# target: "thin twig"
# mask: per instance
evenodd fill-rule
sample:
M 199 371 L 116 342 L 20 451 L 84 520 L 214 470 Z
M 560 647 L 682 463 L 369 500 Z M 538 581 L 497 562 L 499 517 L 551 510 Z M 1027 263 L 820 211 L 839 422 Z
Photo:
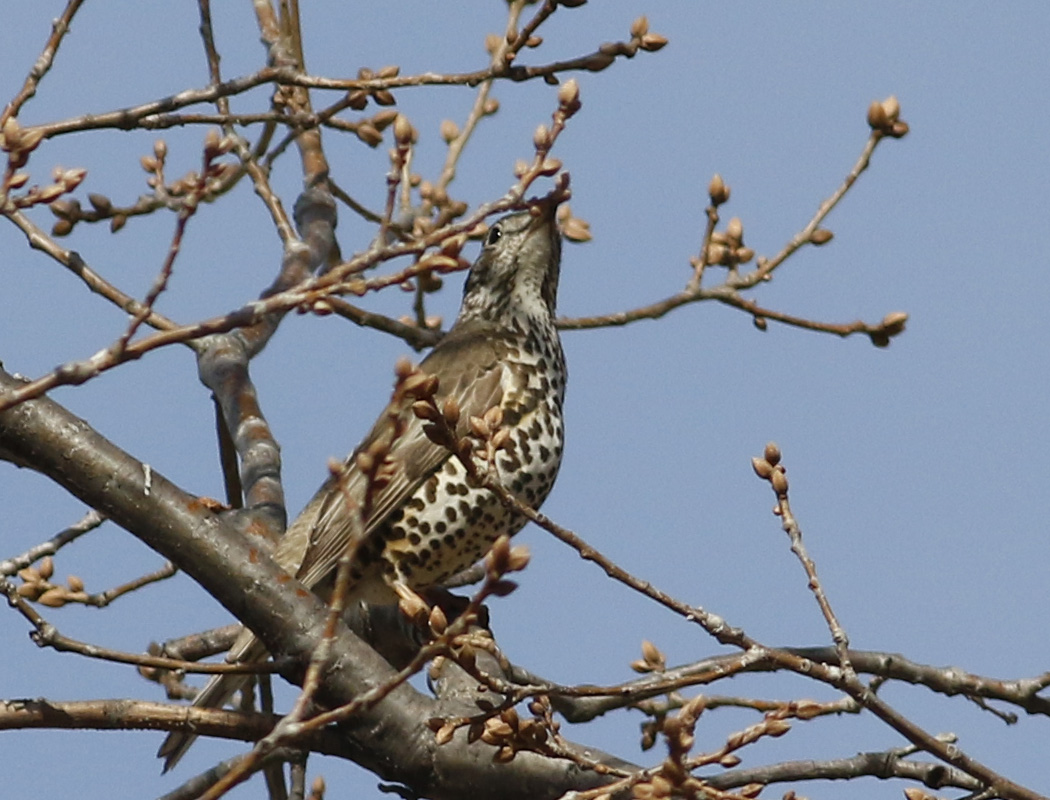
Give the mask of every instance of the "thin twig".
M 50 70 L 63 39 L 68 32 L 73 19 L 84 0 L 68 0 L 67 4 L 60 16 L 53 21 L 51 34 L 26 78 L 22 87 L 0 114 L 0 129 L 9 118 L 16 117 L 24 103 L 34 96 L 40 82 Z
M 95 510 L 91 510 L 75 523 L 56 534 L 48 540 L 31 548 L 22 554 L 0 561 L 0 576 L 10 576 L 27 567 L 44 557 L 54 555 L 63 547 L 101 525 L 106 520 L 106 516 Z
M 839 187 L 820 205 L 811 220 L 773 257 L 769 259 L 759 259 L 757 268 L 739 279 L 733 286 L 738 289 L 752 287 L 766 280 L 771 273 L 801 247 L 811 242 L 811 237 L 821 223 L 843 198 L 859 177 L 869 167 L 871 157 L 879 143 L 887 137 L 878 131 L 872 130 L 858 158 Z
M 101 660 L 144 667 L 208 674 L 249 673 L 276 671 L 273 665 L 212 663 L 201 663 L 179 660 L 151 655 L 130 653 L 109 649 L 79 641 L 62 635 L 57 628 L 40 615 L 26 600 L 19 595 L 13 583 L 0 578 L 0 591 L 7 597 L 8 603 L 33 625 L 32 639 L 39 647 L 49 647 L 59 652 L 69 652 Z

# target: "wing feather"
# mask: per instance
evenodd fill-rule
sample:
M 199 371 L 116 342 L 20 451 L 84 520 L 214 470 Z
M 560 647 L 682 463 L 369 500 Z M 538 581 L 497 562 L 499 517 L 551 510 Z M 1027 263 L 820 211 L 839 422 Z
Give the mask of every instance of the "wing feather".
M 341 555 L 351 546 L 354 533 L 345 505 L 347 497 L 363 497 L 366 477 L 356 468 L 355 455 L 385 433 L 384 426 L 389 425 L 385 413 L 370 434 L 347 460 L 342 490 L 337 489 L 333 478 L 326 482 L 286 533 L 275 555 L 281 565 L 291 569 L 298 562 L 297 578 L 312 590 L 333 571 Z M 461 414 L 458 433 L 463 436 L 470 416 L 477 416 L 501 402 L 505 379 L 502 355 L 506 344 L 484 325 L 465 325 L 450 332 L 421 364 L 422 371 L 445 376 L 438 388 L 436 397 L 439 403 L 449 396 L 455 397 L 460 404 Z M 430 441 L 423 432 L 423 422 L 406 407 L 397 410 L 406 424 L 404 432 L 393 444 L 389 453 L 394 472 L 388 484 L 375 493 L 371 512 L 362 530 L 365 539 L 371 534 L 452 456 L 448 450 Z

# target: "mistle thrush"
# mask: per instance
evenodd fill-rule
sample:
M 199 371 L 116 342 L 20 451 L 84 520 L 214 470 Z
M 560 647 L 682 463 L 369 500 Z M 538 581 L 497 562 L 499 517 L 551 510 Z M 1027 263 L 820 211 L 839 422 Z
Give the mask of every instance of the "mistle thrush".
M 546 498 L 558 473 L 563 447 L 562 408 L 567 372 L 554 317 L 562 246 L 554 215 L 556 203 L 545 201 L 524 212 L 503 217 L 488 230 L 481 253 L 467 276 L 461 308 L 452 328 L 420 365 L 421 370 L 438 378 L 436 400 L 440 408 L 446 398 L 454 398 L 460 410 L 460 425 L 496 406 L 502 410 L 502 425 L 511 431 L 511 446 L 499 452 L 495 463 L 502 484 L 534 509 Z M 394 475 L 374 496 L 354 558 L 349 602 L 396 602 L 393 583 L 419 589 L 439 585 L 481 558 L 500 535 L 514 535 L 524 524 L 526 518 L 505 508 L 491 491 L 468 482 L 461 461 L 425 435 L 422 422 L 406 408 L 400 411 L 405 431 L 393 442 L 388 459 Z M 353 536 L 346 498 L 364 490 L 365 479 L 354 456 L 378 437 L 391 418 L 385 413 L 359 448 L 345 463 L 342 475 L 328 479 L 279 541 L 273 558 L 307 587 L 323 594 Z M 194 700 L 196 706 L 221 707 L 246 683 L 245 675 L 214 676 Z M 265 648 L 248 630 L 233 645 L 227 660 L 239 662 L 265 659 Z M 174 766 L 196 738 L 193 734 L 171 733 L 159 749 L 167 770 Z

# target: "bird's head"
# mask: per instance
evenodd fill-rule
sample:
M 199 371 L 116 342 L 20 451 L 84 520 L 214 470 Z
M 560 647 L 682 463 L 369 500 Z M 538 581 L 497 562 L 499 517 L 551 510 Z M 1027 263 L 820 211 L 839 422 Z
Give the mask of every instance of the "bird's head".
M 480 319 L 495 322 L 506 320 L 508 316 L 525 316 L 546 321 L 554 320 L 561 254 L 561 239 L 555 215 L 557 202 L 546 200 L 533 205 L 528 211 L 508 215 L 495 222 L 487 232 L 481 251 L 466 280 L 459 320 Z

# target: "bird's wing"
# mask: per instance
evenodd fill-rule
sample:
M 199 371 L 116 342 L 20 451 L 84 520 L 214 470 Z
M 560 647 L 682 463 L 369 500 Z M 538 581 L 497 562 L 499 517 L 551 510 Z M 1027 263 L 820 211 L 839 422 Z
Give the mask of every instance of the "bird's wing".
M 347 495 L 359 499 L 365 488 L 365 477 L 356 467 L 354 456 L 384 434 L 385 414 L 348 461 L 342 489 L 329 478 L 279 541 L 273 558 L 308 587 L 315 588 L 334 568 L 354 536 L 349 514 L 343 513 Z M 437 400 L 453 395 L 459 403 L 462 414 L 456 434 L 463 436 L 470 416 L 479 416 L 502 400 L 508 379 L 503 366 L 506 343 L 492 330 L 478 324 L 456 325 L 420 365 L 425 372 L 446 376 L 439 384 Z M 451 456 L 448 450 L 432 443 L 423 432 L 423 423 L 404 407 L 405 431 L 393 444 L 390 453 L 395 471 L 389 483 L 375 494 L 372 510 L 364 526 L 365 537 L 375 529 Z M 245 675 L 215 675 L 194 701 L 194 706 L 222 706 L 245 682 Z M 194 733 L 174 732 L 167 736 L 157 755 L 165 758 L 165 772 L 176 764 L 197 737 Z M 237 662 L 263 659 L 266 650 L 249 630 L 245 630 L 231 649 L 228 660 Z
M 352 543 L 354 526 L 345 506 L 348 497 L 360 501 L 365 491 L 366 477 L 356 466 L 355 455 L 382 435 L 389 435 L 389 418 L 385 414 L 346 463 L 340 487 L 332 477 L 325 483 L 282 539 L 282 543 L 298 538 L 300 548 L 307 539 L 309 543 L 302 558 L 288 558 L 289 564 L 283 562 L 280 544 L 276 559 L 289 570 L 299 563 L 297 577 L 307 587 L 314 588 L 334 570 L 338 560 Z M 439 404 L 447 397 L 455 397 L 462 409 L 457 433 L 463 436 L 470 416 L 479 416 L 502 401 L 505 380 L 502 357 L 503 342 L 481 326 L 464 327 L 450 332 L 421 364 L 422 371 L 440 376 L 436 398 Z M 405 431 L 392 444 L 389 456 L 393 469 L 389 482 L 376 492 L 362 532 L 365 539 L 375 530 L 452 456 L 447 449 L 431 442 L 424 432 L 424 423 L 406 407 L 398 410 L 405 422 Z M 309 537 L 302 536 L 302 526 L 309 527 Z

